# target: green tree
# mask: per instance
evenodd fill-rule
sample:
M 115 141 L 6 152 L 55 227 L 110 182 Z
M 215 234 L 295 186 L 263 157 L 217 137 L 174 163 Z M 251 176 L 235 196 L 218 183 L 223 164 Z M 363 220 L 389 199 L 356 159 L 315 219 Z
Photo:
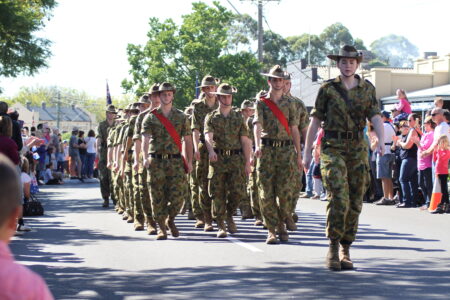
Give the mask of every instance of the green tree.
M 372 52 L 382 61 L 393 67 L 413 67 L 413 60 L 418 57 L 419 53 L 417 47 L 409 41 L 406 37 L 392 34 L 387 36 L 382 37 L 374 41 L 370 46 Z
M 0 0 L 0 76 L 15 77 L 20 74 L 32 75 L 36 73 L 39 68 L 48 66 L 46 60 L 51 54 L 49 47 L 51 43 L 49 40 L 35 36 L 34 33 L 42 29 L 45 25 L 45 21 L 51 17 L 51 11 L 56 5 L 56 0 Z
M 343 44 L 353 45 L 359 50 L 367 50 L 362 40 L 360 39 L 354 39 L 347 27 L 346 27 L 341 23 L 336 23 L 331 25 L 324 29 L 324 31 L 320 34 L 320 38 L 324 44 L 324 48 L 327 54 L 330 53 L 338 53 Z
M 291 60 L 308 59 L 308 49 L 310 48 L 309 54 L 310 56 L 310 64 L 321 64 L 325 62 L 326 55 L 324 45 L 323 43 L 317 35 L 303 34 L 299 36 L 293 36 L 285 38 L 288 42 L 292 53 Z
M 260 66 L 253 55 L 246 52 L 236 52 L 236 43 L 248 44 L 249 40 L 244 40 L 245 34 L 234 41 L 230 34 L 232 27 L 236 31 L 235 22 L 239 22 L 233 14 L 215 1 L 211 7 L 202 2 L 192 3 L 193 12 L 184 16 L 182 24 L 178 27 L 170 18 L 162 22 L 156 18 L 150 18 L 149 23 L 148 41 L 144 46 L 129 44 L 127 50 L 130 68 L 131 80 L 122 80 L 122 86 L 126 91 L 140 94 L 148 89 L 153 82 L 169 81 L 175 84 L 177 88 L 174 104 L 180 108 L 189 104 L 195 96 L 196 78 L 200 79 L 207 74 L 211 74 L 236 85 L 240 92 L 236 96 L 236 104 L 254 94 L 261 86 L 263 79 L 259 73 Z

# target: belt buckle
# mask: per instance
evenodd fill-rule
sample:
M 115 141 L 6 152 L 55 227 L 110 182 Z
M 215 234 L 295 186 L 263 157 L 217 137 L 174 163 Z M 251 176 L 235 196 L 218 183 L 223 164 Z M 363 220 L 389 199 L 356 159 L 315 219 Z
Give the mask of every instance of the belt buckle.
M 273 144 L 274 147 L 280 147 L 280 142 L 278 141 L 274 141 Z
M 162 159 L 168 159 L 169 158 L 169 154 L 162 154 Z
M 353 140 L 353 132 L 351 131 L 347 131 L 346 134 L 348 140 Z
M 224 153 L 225 155 L 230 156 L 231 154 L 231 150 L 225 150 Z

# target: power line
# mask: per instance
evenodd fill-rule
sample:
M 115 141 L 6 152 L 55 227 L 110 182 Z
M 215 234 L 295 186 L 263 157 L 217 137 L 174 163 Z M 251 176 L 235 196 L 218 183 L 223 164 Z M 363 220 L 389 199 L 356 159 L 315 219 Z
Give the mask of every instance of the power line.
M 236 12 L 238 15 L 242 16 L 242 15 L 231 2 L 232 1 L 228 0 L 227 1 L 230 5 Z

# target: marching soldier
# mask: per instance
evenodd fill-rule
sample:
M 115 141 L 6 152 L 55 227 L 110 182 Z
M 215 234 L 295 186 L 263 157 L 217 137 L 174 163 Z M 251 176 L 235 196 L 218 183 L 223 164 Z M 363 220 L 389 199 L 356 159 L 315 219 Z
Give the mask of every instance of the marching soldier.
M 280 66 L 276 64 L 267 75 L 270 89 L 266 97 L 261 97 L 257 103 L 254 121 L 255 149 L 255 155 L 258 159 L 256 168 L 261 210 L 265 224 L 268 230 L 267 244 L 274 244 L 278 242 L 275 233 L 277 229 L 281 241 L 287 242 L 289 236 L 286 230 L 284 221 L 293 230 L 297 225 L 293 222 L 289 203 L 292 187 L 291 180 L 294 174 L 303 168 L 300 146 L 299 119 L 296 107 L 292 100 L 283 94 L 285 73 Z
M 352 269 L 353 264 L 350 258 L 349 249 L 354 240 L 357 231 L 359 215 L 362 209 L 363 197 L 369 184 L 368 163 L 368 147 L 364 137 L 363 130 L 368 118 L 372 123 L 379 141 L 383 141 L 383 124 L 375 94 L 375 87 L 355 74 L 363 57 L 353 46 L 345 45 L 340 51 L 338 55 L 328 55 L 328 58 L 336 61 L 341 74 L 337 77 L 324 83 L 319 90 L 314 109 L 311 113 L 312 119 L 307 136 L 304 165 L 309 166 L 313 142 L 321 122 L 325 122 L 323 126 L 325 132 L 321 145 L 321 156 L 320 154 L 322 179 L 327 192 L 328 205 L 326 234 L 330 242 L 326 263 L 331 270 Z M 383 156 L 384 146 L 378 145 L 378 150 Z M 341 251 L 339 258 L 339 251 L 341 244 Z
M 109 207 L 109 201 L 110 195 L 115 205 L 115 200 L 112 196 L 110 184 L 111 180 L 111 170 L 107 168 L 107 157 L 108 151 L 107 142 L 108 136 L 110 129 L 114 127 L 115 118 L 117 114 L 114 105 L 108 105 L 106 112 L 106 120 L 99 123 L 97 137 L 97 153 L 99 160 L 98 165 L 100 184 L 101 193 L 103 200 L 103 207 Z
M 208 152 L 205 145 L 204 128 L 205 117 L 209 113 L 217 109 L 218 105 L 215 93 L 219 80 L 210 75 L 208 75 L 203 78 L 200 86 L 205 96 L 198 101 L 193 102 L 193 112 L 191 126 L 193 131 L 194 157 L 196 161 L 195 166 L 195 174 L 198 185 L 198 191 L 199 197 L 198 201 L 199 205 L 195 202 L 191 204 L 197 219 L 195 226 L 197 228 L 204 226 L 204 231 L 213 231 L 212 220 L 212 204 L 211 199 L 208 194 Z M 201 206 L 202 212 L 194 211 L 197 206 Z
M 151 235 L 157 233 L 157 226 L 152 214 L 151 200 L 150 200 L 147 169 L 143 166 L 143 158 L 145 154 L 142 150 L 142 143 L 141 134 L 143 122 L 148 113 L 160 106 L 159 91 L 159 84 L 155 83 L 150 88 L 149 92 L 149 97 L 141 99 L 144 104 L 141 104 L 141 112 L 138 116 L 135 126 L 133 138 L 135 152 L 133 170 L 138 173 L 137 182 L 134 182 L 138 189 L 141 205 L 145 216 L 147 228 L 147 233 Z
M 208 114 L 205 119 L 204 131 L 206 144 L 209 155 L 208 187 L 209 195 L 212 199 L 212 208 L 213 216 L 216 220 L 218 228 L 217 237 L 222 238 L 227 236 L 224 221 L 226 220 L 229 234 L 237 233 L 237 229 L 233 219 L 233 215 L 239 205 L 239 202 L 246 197 L 245 174 L 251 174 L 250 159 L 251 146 L 248 137 L 248 130 L 241 114 L 232 109 L 232 99 L 236 89 L 228 84 L 224 83 L 219 86 L 218 92 L 214 92 L 217 96 L 219 104 L 219 108 Z
M 290 93 L 292 83 L 291 82 L 291 74 L 286 72 L 284 91 L 284 94 L 291 99 L 292 99 L 296 107 L 299 118 L 299 124 L 298 128 L 300 133 L 300 137 L 301 143 L 304 143 L 305 141 L 309 123 L 309 117 L 308 112 L 304 103 L 301 99 L 294 96 Z M 302 182 L 303 170 L 299 170 L 299 172 L 294 172 L 293 175 L 294 176 L 292 180 L 295 186 L 292 190 L 293 193 L 290 197 L 289 203 L 291 207 L 291 211 L 294 222 L 297 222 L 298 218 L 297 214 L 295 212 L 297 203 L 301 190 L 302 186 Z M 289 228 L 288 223 L 287 225 L 289 230 L 295 230 L 295 228 Z
M 176 216 L 180 210 L 187 193 L 188 183 L 184 172 L 192 172 L 192 143 L 191 130 L 188 118 L 183 112 L 173 107 L 173 100 L 175 92 L 175 87 L 171 84 L 166 82 L 161 84 L 159 88 L 161 106 L 146 115 L 142 128 L 143 140 L 144 165 L 148 170 L 148 178 L 150 194 L 154 218 L 158 224 L 159 230 L 156 240 L 162 240 L 167 239 L 166 225 L 170 230 L 171 235 L 178 238 L 179 232 L 174 222 Z M 182 145 L 182 138 L 184 142 L 184 152 Z

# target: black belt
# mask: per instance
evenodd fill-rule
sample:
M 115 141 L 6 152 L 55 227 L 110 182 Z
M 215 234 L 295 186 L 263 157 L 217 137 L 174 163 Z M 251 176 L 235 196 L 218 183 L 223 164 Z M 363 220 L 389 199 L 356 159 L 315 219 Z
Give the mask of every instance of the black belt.
M 177 158 L 181 158 L 181 154 L 160 154 L 150 153 L 150 157 L 160 159 L 168 159 Z
M 203 138 L 199 138 L 199 142 L 203 143 L 204 145 L 205 143 L 205 139 Z
M 385 143 L 383 144 L 389 146 L 393 145 L 393 142 L 389 142 L 391 143 Z
M 226 156 L 237 155 L 242 153 L 242 149 L 227 150 L 219 149 L 214 149 L 214 151 L 218 154 L 223 155 L 221 156 Z
M 282 147 L 289 146 L 293 144 L 292 140 L 276 140 L 264 138 L 262 140 L 262 145 L 266 146 L 277 147 Z
M 324 137 L 327 138 L 341 139 L 348 140 L 358 140 L 362 139 L 362 135 L 364 135 L 360 132 L 346 131 L 343 132 L 339 131 L 325 131 L 325 133 Z
M 128 149 L 128 154 L 132 154 L 134 151 L 130 149 L 129 151 Z

